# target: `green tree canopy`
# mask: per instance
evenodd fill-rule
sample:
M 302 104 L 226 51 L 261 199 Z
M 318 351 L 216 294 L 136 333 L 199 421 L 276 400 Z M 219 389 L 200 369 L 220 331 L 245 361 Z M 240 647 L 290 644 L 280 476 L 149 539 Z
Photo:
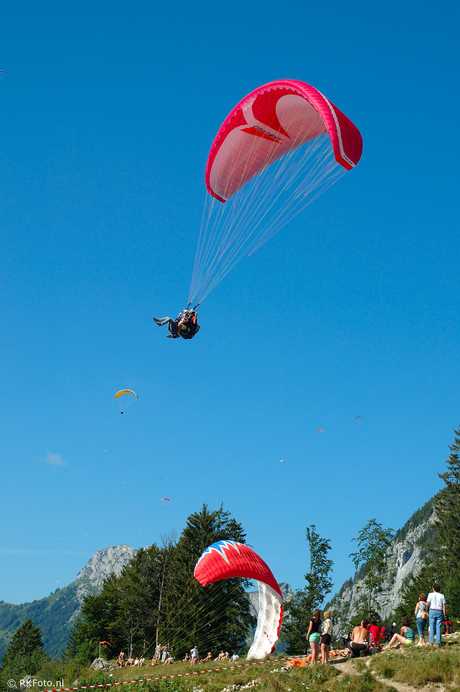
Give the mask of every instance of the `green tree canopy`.
M 384 579 L 384 572 L 386 564 L 387 552 L 395 534 L 391 528 L 383 529 L 382 525 L 377 522 L 375 518 L 371 518 L 359 533 L 357 537 L 352 540 L 357 542 L 358 550 L 350 555 L 357 570 L 362 566 L 364 571 L 363 585 L 362 590 L 366 592 L 366 604 L 367 616 L 370 617 L 372 612 L 377 608 L 375 597 L 381 590 Z
M 218 648 L 241 650 L 253 622 L 250 612 L 249 600 L 245 591 L 246 579 L 228 579 L 203 588 L 195 579 L 193 575 L 195 565 L 203 550 L 216 541 L 225 539 L 246 542 L 243 527 L 221 507 L 213 512 L 204 504 L 202 509 L 189 517 L 177 544 L 172 539 L 164 540 L 162 548 L 156 545 L 140 550 L 118 576 L 112 575 L 105 580 L 101 593 L 85 597 L 81 616 L 72 633 L 65 654 L 87 664 L 97 655 L 98 641 L 109 640 L 115 653 L 122 649 L 130 654 L 152 656 L 157 644 L 171 644 L 177 657 L 195 645 L 200 649 L 214 650 Z
M 435 524 L 436 534 L 433 546 L 440 579 L 444 581 L 450 579 L 459 571 L 460 559 L 460 523 L 458 519 L 460 515 L 460 430 L 454 430 L 454 443 L 449 446 L 450 454 L 446 463 L 448 468 L 445 472 L 437 475 L 444 481 L 445 486 L 439 492 L 435 498 L 434 505 L 436 516 Z
M 33 675 L 38 671 L 43 661 L 49 658 L 45 653 L 43 649 L 42 635 L 40 629 L 33 623 L 31 619 L 27 619 L 16 631 L 4 657 L 3 662 L 0 668 L 0 687 L 9 678 L 18 680 L 26 674 Z
M 295 598 L 285 604 L 285 610 L 286 616 L 281 633 L 283 641 L 288 641 L 288 654 L 298 654 L 305 651 L 306 645 L 306 635 L 308 628 L 308 624 L 314 610 L 320 607 L 332 587 L 331 574 L 333 563 L 328 556 L 331 549 L 330 539 L 324 539 L 317 533 L 315 525 L 306 528 L 306 539 L 309 545 L 310 561 L 310 570 L 305 575 L 306 585 L 304 589 L 295 591 Z

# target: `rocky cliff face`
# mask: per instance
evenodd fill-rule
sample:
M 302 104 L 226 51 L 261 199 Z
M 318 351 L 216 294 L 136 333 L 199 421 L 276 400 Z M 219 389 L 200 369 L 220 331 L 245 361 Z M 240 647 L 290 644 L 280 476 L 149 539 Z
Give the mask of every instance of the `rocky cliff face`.
M 103 549 L 98 550 L 85 566 L 78 574 L 74 582 L 77 586 L 77 591 L 76 595 L 80 605 L 83 601 L 83 598 L 90 593 L 95 593 L 101 590 L 103 582 L 109 575 L 114 574 L 119 576 L 124 566 L 127 565 L 136 553 L 135 549 L 127 545 L 118 545 Z
M 435 518 L 432 505 L 432 499 L 427 504 L 415 513 L 402 529 L 397 532 L 387 554 L 387 564 L 382 591 L 377 595 L 378 609 L 379 614 L 384 621 L 394 612 L 401 600 L 401 589 L 403 585 L 418 573 L 425 563 L 429 550 L 428 545 L 433 535 L 433 523 Z M 363 580 L 359 572 L 353 578 L 344 583 L 340 590 L 325 607 L 332 611 L 336 633 L 344 628 L 345 624 L 356 615 L 363 605 L 366 593 L 362 590 Z
M 95 554 L 77 576 L 75 581 L 62 589 L 58 589 L 48 597 L 33 602 L 16 605 L 0 602 L 0 661 L 6 650 L 16 629 L 30 618 L 41 629 L 46 652 L 53 657 L 60 656 L 65 647 L 73 624 L 80 613 L 82 603 L 85 595 L 99 592 L 106 577 L 113 573 L 119 575 L 124 566 L 128 564 L 137 551 L 126 544 L 99 550 Z

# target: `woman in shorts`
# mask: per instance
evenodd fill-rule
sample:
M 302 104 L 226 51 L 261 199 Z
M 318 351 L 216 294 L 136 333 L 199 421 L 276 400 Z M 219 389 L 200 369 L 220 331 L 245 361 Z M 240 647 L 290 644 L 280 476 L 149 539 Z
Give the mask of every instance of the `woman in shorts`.
M 306 637 L 307 641 L 309 642 L 312 653 L 311 665 L 315 665 L 318 659 L 320 642 L 321 637 L 320 633 L 321 625 L 321 619 L 320 612 L 317 608 L 313 612 L 312 617 L 309 623 L 308 631 Z
M 403 617 L 401 621 L 402 626 L 399 634 L 394 634 L 388 645 L 384 648 L 392 648 L 395 644 L 397 648 L 400 644 L 409 645 L 414 644 L 415 639 L 414 634 L 414 630 L 410 626 L 410 622 L 407 617 Z
M 323 615 L 324 619 L 322 626 L 321 646 L 322 664 L 326 664 L 328 663 L 331 640 L 331 630 L 332 626 L 331 619 L 331 615 L 329 611 L 324 611 Z

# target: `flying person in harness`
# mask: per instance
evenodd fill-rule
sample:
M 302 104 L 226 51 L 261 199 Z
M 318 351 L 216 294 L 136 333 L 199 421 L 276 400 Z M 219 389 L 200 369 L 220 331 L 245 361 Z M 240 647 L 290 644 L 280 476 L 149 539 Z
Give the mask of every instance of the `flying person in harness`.
M 152 317 L 157 325 L 161 326 L 168 325 L 168 329 L 170 333 L 166 337 L 175 339 L 181 337 L 187 340 L 191 339 L 196 335 L 200 328 L 197 322 L 197 318 L 198 314 L 195 309 L 198 305 L 191 309 L 189 307 L 181 312 L 175 320 L 169 317 L 159 318 Z

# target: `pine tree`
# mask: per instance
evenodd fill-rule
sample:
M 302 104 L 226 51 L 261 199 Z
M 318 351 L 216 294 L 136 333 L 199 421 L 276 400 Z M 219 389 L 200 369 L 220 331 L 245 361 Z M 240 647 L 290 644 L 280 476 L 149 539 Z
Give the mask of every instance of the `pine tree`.
M 434 550 L 440 574 L 440 578 L 444 581 L 453 577 L 458 571 L 460 560 L 460 524 L 459 520 L 460 512 L 460 430 L 454 430 L 454 443 L 449 446 L 450 454 L 447 462 L 447 471 L 437 475 L 445 482 L 445 487 L 440 490 L 434 501 L 434 508 L 436 516 L 435 524 L 436 534 L 434 545 Z
M 19 656 L 28 658 L 36 649 L 43 650 L 43 646 L 41 630 L 33 623 L 31 619 L 27 619 L 16 631 L 5 655 L 3 659 L 3 663 L 4 667 L 13 657 Z
M 207 505 L 203 505 L 202 510 L 189 516 L 174 553 L 172 570 L 174 575 L 174 582 L 170 584 L 164 598 L 165 606 L 163 623 L 160 628 L 161 644 L 172 643 L 176 655 L 181 655 L 196 645 L 200 651 L 241 650 L 250 629 L 255 623 L 250 613 L 250 604 L 244 587 L 250 583 L 246 580 L 237 578 L 227 579 L 202 587 L 193 576 L 196 563 L 201 554 L 209 545 L 220 540 L 233 540 L 245 544 L 245 534 L 242 526 L 221 507 L 215 511 L 209 511 Z
M 39 670 L 42 663 L 49 659 L 43 649 L 42 635 L 40 629 L 33 623 L 31 619 L 27 619 L 16 631 L 4 657 L 2 665 L 0 667 L 0 686 L 2 688 L 7 679 L 19 679 L 27 674 L 33 675 Z

